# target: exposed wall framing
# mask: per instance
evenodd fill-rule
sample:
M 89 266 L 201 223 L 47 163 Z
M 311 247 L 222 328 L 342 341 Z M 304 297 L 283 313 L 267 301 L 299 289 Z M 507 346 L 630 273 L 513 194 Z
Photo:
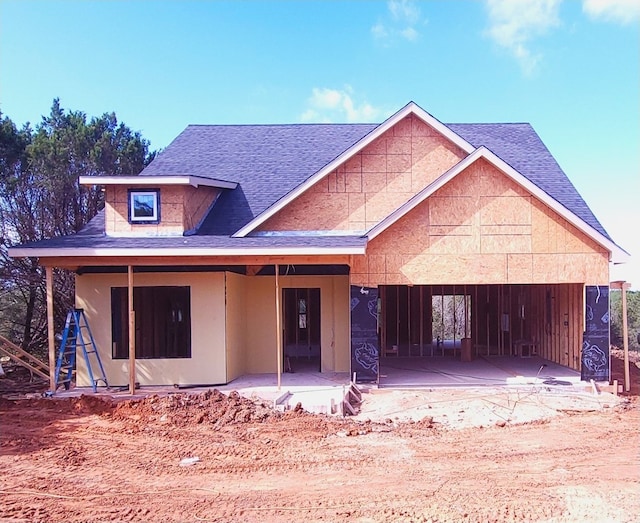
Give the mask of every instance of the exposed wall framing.
M 381 304 L 380 341 L 383 355 L 418 356 L 431 356 L 456 355 L 462 338 L 471 338 L 475 353 L 482 356 L 527 356 L 534 353 L 556 363 L 580 370 L 580 353 L 584 328 L 584 309 L 583 284 L 531 285 L 500 285 L 431 285 L 406 286 L 386 285 L 380 287 Z M 444 305 L 447 299 L 457 307 L 453 322 L 454 334 L 435 324 L 444 321 L 436 302 L 441 299 L 443 311 L 448 308 Z

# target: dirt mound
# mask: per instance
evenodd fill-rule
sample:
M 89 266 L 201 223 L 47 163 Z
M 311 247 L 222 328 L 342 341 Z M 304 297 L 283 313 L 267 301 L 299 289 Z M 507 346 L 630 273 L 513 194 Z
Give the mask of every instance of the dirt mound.
M 14 399 L 0 398 L 0 407 L 3 410 L 8 410 L 12 408 L 34 408 L 53 411 L 66 414 L 76 414 L 80 415 L 103 414 L 112 410 L 114 405 L 111 399 L 98 396 L 82 395 L 81 396 L 68 398 L 38 398 Z
M 118 403 L 111 414 L 112 419 L 147 422 L 152 421 L 158 421 L 177 426 L 184 426 L 194 424 L 212 424 L 214 429 L 229 425 L 257 421 L 264 421 L 270 418 L 279 418 L 282 414 L 264 403 L 250 400 L 241 396 L 236 392 L 231 392 L 228 396 L 214 388 L 203 393 L 193 394 L 172 394 L 165 396 L 154 395 L 138 400 L 128 400 Z

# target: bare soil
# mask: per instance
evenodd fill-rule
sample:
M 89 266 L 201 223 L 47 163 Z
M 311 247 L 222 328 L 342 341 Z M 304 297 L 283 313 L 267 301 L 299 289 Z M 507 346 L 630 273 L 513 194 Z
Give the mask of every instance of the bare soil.
M 633 389 L 619 401 L 600 409 L 581 411 L 565 410 L 552 417 L 526 423 L 509 420 L 476 425 L 446 425 L 428 414 L 419 419 L 345 419 L 311 414 L 299 409 L 280 414 L 261 402 L 213 390 L 197 394 L 182 393 L 120 402 L 95 396 L 61 399 L 0 399 L 0 521 L 57 522 L 200 522 L 204 521 L 233 522 L 494 522 L 636 522 L 640 515 L 640 405 L 638 401 L 639 367 L 631 363 Z M 617 377 L 620 354 L 613 352 L 613 374 Z M 465 391 L 447 391 L 453 398 Z

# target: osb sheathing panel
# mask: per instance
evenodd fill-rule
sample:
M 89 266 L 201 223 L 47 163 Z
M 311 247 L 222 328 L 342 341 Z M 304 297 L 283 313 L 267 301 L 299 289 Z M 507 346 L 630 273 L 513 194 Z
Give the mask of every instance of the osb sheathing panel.
M 220 192 L 217 188 L 203 186 L 199 187 L 185 186 L 183 196 L 184 207 L 183 214 L 183 226 L 186 231 L 195 229 L 205 217 Z
M 361 263 L 352 268 L 352 283 L 366 285 L 389 284 L 444 284 L 454 282 L 458 284 L 487 283 L 564 283 L 569 282 L 606 283 L 608 279 L 608 254 L 605 250 L 527 193 L 513 181 L 482 160 L 471 166 L 370 242 L 367 248 L 367 257 L 376 259 L 364 269 Z M 381 257 L 385 258 L 385 274 L 380 273 Z M 553 240 L 539 237 L 553 234 Z M 543 244 L 547 250 L 540 251 Z
M 264 223 L 259 230 L 303 230 L 360 231 L 372 227 L 408 200 L 464 157 L 464 153 L 429 126 L 413 116 L 408 116 L 313 186 Z
M 160 223 L 154 224 L 135 224 L 129 223 L 129 187 L 121 186 L 107 186 L 105 196 L 105 232 L 116 236 L 120 234 L 147 236 L 168 236 L 179 235 L 184 232 L 184 215 L 185 211 L 184 202 L 184 187 L 160 187 Z

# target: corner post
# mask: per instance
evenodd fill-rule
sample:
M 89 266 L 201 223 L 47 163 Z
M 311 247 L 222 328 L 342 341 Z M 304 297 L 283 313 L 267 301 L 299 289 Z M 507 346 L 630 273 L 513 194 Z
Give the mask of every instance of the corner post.
M 280 305 L 279 273 L 279 266 L 276 262 L 275 267 L 275 297 L 276 319 L 276 335 L 277 367 L 277 387 L 279 391 L 281 388 L 282 358 L 281 346 L 282 342 L 281 316 Z
M 630 392 L 630 377 L 629 356 L 628 331 L 627 308 L 627 304 L 626 291 L 629 285 L 623 282 L 621 286 L 622 308 L 623 330 L 624 365 L 625 392 Z
M 129 335 L 128 337 L 129 347 L 129 393 L 134 396 L 135 392 L 136 370 L 135 361 L 135 314 L 133 306 L 133 268 L 130 264 L 128 267 L 128 311 L 129 327 L 128 331 Z
M 56 389 L 55 374 L 56 365 L 55 346 L 54 316 L 53 297 L 53 269 L 50 265 L 45 267 L 46 281 L 46 298 L 47 320 L 48 346 L 49 372 L 50 390 L 54 393 Z

